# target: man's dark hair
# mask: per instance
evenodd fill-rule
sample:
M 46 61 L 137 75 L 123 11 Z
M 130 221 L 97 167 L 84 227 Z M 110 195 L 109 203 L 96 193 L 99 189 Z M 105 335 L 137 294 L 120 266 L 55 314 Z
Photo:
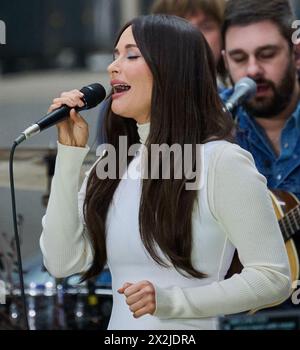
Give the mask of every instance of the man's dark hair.
M 291 4 L 289 0 L 228 0 L 226 3 L 224 21 L 222 29 L 222 35 L 225 44 L 225 36 L 228 29 L 233 26 L 244 26 L 268 20 L 274 23 L 279 29 L 282 35 L 287 41 L 291 47 L 293 47 L 292 36 L 294 29 L 292 28 L 292 24 L 295 19 Z

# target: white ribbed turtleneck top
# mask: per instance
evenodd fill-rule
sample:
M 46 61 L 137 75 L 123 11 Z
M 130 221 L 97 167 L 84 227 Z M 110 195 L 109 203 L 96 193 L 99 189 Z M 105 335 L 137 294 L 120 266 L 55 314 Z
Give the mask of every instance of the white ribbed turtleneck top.
M 237 313 L 273 303 L 287 296 L 290 290 L 290 271 L 284 243 L 268 192 L 265 179 L 256 169 L 251 155 L 240 147 L 224 141 L 215 141 L 203 145 L 204 166 L 202 170 L 204 185 L 198 192 L 198 198 L 193 215 L 193 243 L 192 260 L 195 267 L 209 276 L 204 279 L 185 278 L 171 266 L 167 268 L 157 265 L 149 256 L 140 239 L 138 219 L 141 190 L 141 179 L 122 179 L 111 204 L 106 222 L 107 232 L 106 247 L 109 267 L 112 275 L 113 307 L 109 329 L 141 329 L 145 330 L 162 329 L 216 329 L 216 316 Z M 40 241 L 45 265 L 50 273 L 57 277 L 64 277 L 88 270 L 93 258 L 93 251 L 87 235 L 82 213 L 88 174 L 79 192 L 78 187 L 81 166 L 90 148 L 77 148 L 58 144 L 58 152 L 55 170 L 47 212 L 43 219 L 43 230 Z M 154 316 L 147 315 L 139 319 L 134 319 L 123 296 L 116 292 L 125 282 L 136 283 L 148 279 L 155 286 L 157 307 Z M 224 277 L 231 263 L 235 246 L 238 250 L 240 259 L 244 266 L 242 273 L 224 281 Z M 141 141 L 145 143 L 151 124 L 137 125 Z M 138 171 L 141 156 L 138 152 L 128 169 Z

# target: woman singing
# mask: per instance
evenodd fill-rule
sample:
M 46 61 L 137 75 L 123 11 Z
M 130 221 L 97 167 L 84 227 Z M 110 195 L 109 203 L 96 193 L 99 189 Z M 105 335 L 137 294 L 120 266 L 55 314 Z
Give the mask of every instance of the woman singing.
M 112 275 L 113 307 L 109 329 L 216 329 L 216 316 L 238 313 L 268 305 L 288 297 L 291 283 L 289 265 L 284 243 L 267 190 L 265 178 L 257 172 L 250 154 L 230 142 L 233 127 L 231 119 L 224 111 L 217 92 L 214 58 L 202 34 L 184 19 L 165 15 L 152 15 L 134 19 L 124 27 L 117 39 L 114 51 L 114 60 L 108 68 L 112 87 L 111 105 L 106 120 L 106 134 L 108 142 L 116 150 L 117 168 L 125 150 L 128 164 L 120 176 L 101 178 L 99 169 L 106 169 L 110 166 L 108 152 L 104 153 L 87 175 L 79 192 L 78 185 L 81 165 L 88 152 L 88 126 L 84 119 L 72 108 L 69 119 L 58 125 L 58 153 L 49 204 L 43 222 L 43 230 L 40 242 L 45 265 L 51 274 L 60 278 L 82 272 L 84 280 L 98 275 L 107 263 Z M 188 176 L 176 177 L 177 162 L 170 162 L 170 178 L 142 177 L 143 170 L 149 164 L 153 152 L 152 145 L 164 145 L 191 146 L 190 162 L 184 162 L 200 172 L 198 189 L 187 189 L 193 183 Z M 52 102 L 51 111 L 65 104 L 71 107 L 82 106 L 81 93 L 75 90 L 63 94 Z M 242 272 L 224 280 L 236 248 L 244 268 Z M 161 176 L 164 162 L 162 157 L 154 157 Z M 138 143 L 141 151 L 130 155 L 129 148 Z M 126 137 L 128 148 L 120 147 L 120 136 Z

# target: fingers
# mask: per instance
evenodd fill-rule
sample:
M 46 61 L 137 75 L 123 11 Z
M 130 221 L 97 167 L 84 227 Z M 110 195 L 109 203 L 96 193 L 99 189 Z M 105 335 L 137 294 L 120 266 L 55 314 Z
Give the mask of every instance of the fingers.
M 138 318 L 139 318 L 147 314 L 151 315 L 155 312 L 156 306 L 155 299 L 149 295 L 147 296 L 135 303 L 129 306 L 130 311 L 133 313 L 133 317 Z
M 142 308 L 151 304 L 154 300 L 152 296 L 153 295 L 146 295 L 146 296 L 138 298 L 137 298 L 135 302 L 132 302 L 127 299 L 126 302 L 128 304 L 130 311 L 134 313 L 141 309 Z
M 53 102 L 50 106 L 48 110 L 48 113 L 50 113 L 55 110 L 59 108 L 60 106 L 61 108 L 61 104 L 58 104 Z
M 78 90 L 74 90 L 67 92 L 63 92 L 60 97 L 60 99 L 65 99 L 70 101 L 74 103 L 81 101 L 83 100 L 81 100 L 84 96 L 84 94 Z
M 136 293 L 141 290 L 144 286 L 148 284 L 148 282 L 147 281 L 143 281 L 135 284 L 127 283 L 124 284 L 123 288 L 125 296 L 128 297 Z
M 147 304 L 146 300 L 139 300 L 139 301 L 131 305 L 129 305 L 129 308 L 132 313 L 134 313 L 143 308 L 147 305 Z
M 153 315 L 153 314 L 155 310 L 155 306 L 154 305 L 156 304 L 153 304 L 153 307 L 147 306 L 144 307 L 136 311 L 133 315 L 133 317 L 137 319 L 148 314 Z
M 118 289 L 118 293 L 123 294 L 124 294 L 125 290 L 134 284 L 126 283 L 125 283 L 122 288 Z
M 85 105 L 82 99 L 84 95 L 83 93 L 82 93 L 78 90 L 74 90 L 67 92 L 63 92 L 59 98 L 55 98 L 52 103 L 48 111 L 48 113 L 49 113 L 56 109 L 61 107 L 63 105 L 67 105 L 67 106 L 72 108 L 77 107 L 82 107 Z
M 142 291 L 140 291 L 127 297 L 126 301 L 129 306 L 134 304 L 136 303 L 144 297 L 144 292 Z
M 71 109 L 70 114 L 70 118 L 79 128 L 86 127 L 88 126 L 87 122 L 83 119 L 79 113 L 77 113 L 75 109 Z
M 117 291 L 122 294 L 126 297 L 126 302 L 130 310 L 135 318 L 141 317 L 147 314 L 153 315 L 156 309 L 155 290 L 154 286 L 148 281 L 144 281 L 136 284 L 126 283 Z

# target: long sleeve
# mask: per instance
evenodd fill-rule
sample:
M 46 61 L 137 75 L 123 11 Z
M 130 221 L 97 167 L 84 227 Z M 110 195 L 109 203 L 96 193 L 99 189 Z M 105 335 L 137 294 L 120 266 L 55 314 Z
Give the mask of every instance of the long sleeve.
M 52 181 L 51 192 L 46 213 L 42 221 L 43 230 L 40 240 L 40 246 L 43 254 L 44 264 L 48 271 L 54 276 L 58 278 L 66 277 L 76 273 L 82 272 L 87 270 L 93 259 L 93 254 L 91 246 L 85 233 L 85 229 L 83 217 L 83 205 L 88 176 L 86 176 L 79 192 L 78 189 L 81 167 L 85 157 L 89 151 L 89 147 L 83 148 L 79 148 L 62 145 L 58 143 L 58 152 L 56 162 L 55 174 Z
M 210 210 L 226 236 L 238 250 L 239 257 L 244 267 L 243 271 L 229 279 L 199 287 L 187 288 L 172 287 L 166 289 L 155 286 L 157 307 L 154 315 L 162 319 L 212 317 L 242 312 L 272 304 L 288 297 L 291 287 L 289 264 L 283 240 L 266 185 L 266 180 L 256 169 L 251 155 L 236 145 L 226 144 L 228 145 L 217 148 L 209 164 L 208 173 L 208 198 Z

